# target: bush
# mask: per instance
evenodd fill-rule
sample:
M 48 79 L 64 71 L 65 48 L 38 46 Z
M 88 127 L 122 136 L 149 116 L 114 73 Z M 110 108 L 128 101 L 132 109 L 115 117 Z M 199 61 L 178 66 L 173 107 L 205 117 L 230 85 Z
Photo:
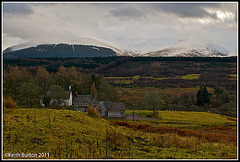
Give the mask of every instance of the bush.
M 12 98 L 11 96 L 6 97 L 8 98 L 4 98 L 3 107 L 6 108 L 16 108 L 16 103 Z
M 100 117 L 100 115 L 97 111 L 97 110 L 93 105 L 89 105 L 88 108 L 88 115 L 95 116 L 96 117 Z

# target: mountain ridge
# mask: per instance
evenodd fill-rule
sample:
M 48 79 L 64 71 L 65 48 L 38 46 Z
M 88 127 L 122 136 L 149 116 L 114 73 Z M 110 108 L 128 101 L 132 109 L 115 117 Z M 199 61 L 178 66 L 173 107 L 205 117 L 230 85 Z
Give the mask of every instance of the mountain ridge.
M 116 52 L 109 48 L 101 47 L 90 45 L 78 45 L 72 44 L 61 43 L 57 44 L 43 44 L 37 45 L 30 47 L 17 50 L 12 50 L 11 47 L 7 48 L 3 53 L 5 58 L 19 58 L 28 57 L 26 58 L 43 57 L 103 57 L 116 56 Z
M 54 43 L 38 42 L 40 43 L 34 42 L 26 42 L 18 45 L 12 46 L 8 48 L 3 51 L 4 57 L 9 58 L 35 57 L 98 57 L 121 56 L 144 57 L 223 57 L 232 56 L 236 53 L 227 50 L 223 47 L 217 44 L 211 43 L 205 43 L 197 41 L 184 40 L 179 42 L 172 45 L 156 48 L 151 51 L 142 53 L 141 49 L 137 50 L 125 49 L 120 49 L 94 39 L 85 37 L 83 37 L 78 41 L 74 41 L 66 43 Z M 62 48 L 59 46 L 64 46 Z M 57 50 L 55 49 L 57 46 Z

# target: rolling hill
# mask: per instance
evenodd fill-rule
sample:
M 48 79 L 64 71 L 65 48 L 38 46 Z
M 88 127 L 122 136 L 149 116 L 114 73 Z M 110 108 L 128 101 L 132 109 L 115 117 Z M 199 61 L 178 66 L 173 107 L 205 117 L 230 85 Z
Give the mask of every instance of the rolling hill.
M 198 117 L 197 120 L 190 115 L 183 115 L 191 112 L 161 112 L 165 126 L 175 122 L 180 125 L 183 121 L 183 117 L 187 119 L 183 122 L 194 125 L 197 124 L 203 125 L 207 129 L 201 130 L 192 130 L 162 127 L 158 127 L 161 120 L 154 121 L 155 123 L 138 121 L 108 120 L 91 116 L 86 113 L 69 110 L 43 109 L 33 109 L 20 108 L 16 109 L 5 109 L 3 117 L 3 153 L 4 159 L 102 159 L 107 157 L 111 157 L 115 159 L 167 159 L 171 158 L 178 159 L 204 159 L 202 158 L 220 159 L 224 158 L 231 159 L 236 159 L 236 143 L 234 130 L 236 130 L 235 122 L 226 117 L 220 115 L 208 113 L 204 113 L 204 117 L 202 117 L 200 112 L 193 113 Z M 230 131 L 234 134 L 224 134 Z M 150 113 L 141 111 L 138 113 Z M 204 119 L 208 119 L 206 122 Z M 221 127 L 223 125 L 226 127 Z M 160 131 L 160 133 L 155 132 Z M 227 152 L 227 154 L 222 153 Z
M 3 54 L 4 58 L 36 58 L 55 57 L 105 57 L 116 56 L 116 52 L 109 48 L 96 46 L 90 45 L 72 44 L 68 44 L 60 43 L 58 44 L 45 44 L 35 45 L 30 47 L 24 48 L 10 47 L 3 51 Z

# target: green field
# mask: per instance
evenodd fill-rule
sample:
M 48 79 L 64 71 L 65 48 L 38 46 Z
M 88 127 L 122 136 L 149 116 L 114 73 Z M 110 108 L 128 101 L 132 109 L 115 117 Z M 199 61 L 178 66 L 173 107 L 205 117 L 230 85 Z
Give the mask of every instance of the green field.
M 137 80 L 141 78 L 144 79 L 148 79 L 159 80 L 168 79 L 164 77 L 162 78 L 156 78 L 152 76 L 145 76 L 135 75 L 131 77 L 104 77 L 110 82 L 124 84 L 133 84 L 135 79 L 136 80 Z
M 188 80 L 197 79 L 199 78 L 201 74 L 190 74 L 188 75 L 182 76 L 182 79 L 190 79 Z
M 157 121 L 147 121 L 147 123 L 151 123 L 159 127 L 163 126 L 188 129 L 203 129 L 213 127 L 230 127 L 234 129 L 236 129 L 236 121 L 231 120 L 232 118 L 225 116 L 208 112 L 201 112 L 181 111 L 158 111 L 158 114 Z M 152 111 L 150 110 L 135 110 L 135 113 L 144 117 L 148 117 L 152 115 Z M 127 110 L 126 113 L 128 114 L 132 114 L 132 110 Z
M 4 110 L 3 121 L 3 158 L 14 159 L 14 157 L 6 157 L 7 153 L 31 154 L 35 157 L 24 157 L 26 159 L 39 159 L 39 153 L 47 153 L 40 159 L 101 159 L 107 155 L 117 159 L 208 159 L 237 159 L 237 149 L 235 140 L 231 141 L 226 139 L 234 139 L 231 135 L 219 136 L 224 138 L 217 139 L 216 142 L 206 138 L 213 134 L 195 134 L 199 136 L 194 136 L 190 134 L 186 135 L 180 135 L 176 133 L 168 132 L 162 133 L 150 132 L 151 129 L 145 129 L 141 126 L 146 126 L 146 123 L 138 121 L 133 122 L 121 120 L 108 120 L 91 116 L 85 113 L 69 110 L 41 109 L 19 109 L 10 109 Z M 187 112 L 167 112 L 159 111 L 160 118 L 156 122 L 180 122 L 184 122 L 190 124 L 204 124 L 204 127 L 226 125 L 232 129 L 236 127 L 232 117 L 230 121 L 227 117 L 209 113 Z M 148 127 L 161 129 L 157 123 L 152 123 L 148 122 Z M 130 126 L 125 126 L 115 125 L 113 121 L 124 122 Z M 135 111 L 142 116 L 147 115 L 151 111 Z M 15 157 L 15 159 L 21 159 L 22 157 Z M 131 124 L 137 124 L 131 128 Z M 221 134 L 216 134 L 214 136 L 218 136 Z M 216 125 L 213 123 L 219 123 Z

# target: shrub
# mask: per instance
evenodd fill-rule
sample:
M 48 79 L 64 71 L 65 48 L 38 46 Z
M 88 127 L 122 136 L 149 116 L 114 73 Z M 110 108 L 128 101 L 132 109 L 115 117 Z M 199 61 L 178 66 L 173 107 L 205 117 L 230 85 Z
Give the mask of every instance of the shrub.
M 16 108 L 16 103 L 12 98 L 11 96 L 6 97 L 8 98 L 4 98 L 3 107 L 6 108 Z
M 88 108 L 88 115 L 95 116 L 96 117 L 100 117 L 100 115 L 97 111 L 97 110 L 93 105 L 89 105 Z
M 155 127 L 148 124 L 141 123 L 137 124 L 132 124 L 125 122 L 119 122 L 115 121 L 114 124 L 115 124 L 128 127 L 133 129 L 136 130 L 140 129 L 145 130 L 148 132 L 155 133 L 163 134 L 170 133 L 176 134 L 176 135 L 184 137 L 195 137 L 204 140 L 204 139 L 213 142 L 227 142 L 234 143 L 234 145 L 237 141 L 237 137 L 235 136 L 230 136 L 223 134 L 205 133 L 201 131 L 195 131 L 191 130 L 174 128 L 164 127 Z M 164 140 L 168 140 L 170 139 L 166 139 Z

